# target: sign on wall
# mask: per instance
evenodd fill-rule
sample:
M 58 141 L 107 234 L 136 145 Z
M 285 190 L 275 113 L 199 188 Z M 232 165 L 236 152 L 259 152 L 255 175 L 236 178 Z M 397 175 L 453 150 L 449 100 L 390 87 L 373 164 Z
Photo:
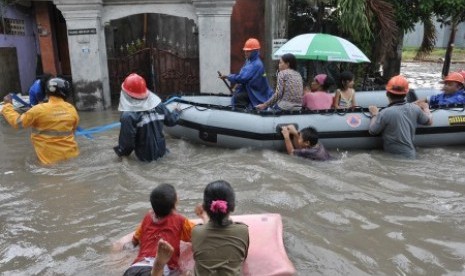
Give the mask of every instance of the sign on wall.
M 68 34 L 69 36 L 78 35 L 85 35 L 96 34 L 96 28 L 88 28 L 84 29 L 68 29 Z
M 272 59 L 275 60 L 279 60 L 280 57 L 279 56 L 275 56 L 274 53 L 283 45 L 289 40 L 285 39 L 273 39 L 272 42 Z

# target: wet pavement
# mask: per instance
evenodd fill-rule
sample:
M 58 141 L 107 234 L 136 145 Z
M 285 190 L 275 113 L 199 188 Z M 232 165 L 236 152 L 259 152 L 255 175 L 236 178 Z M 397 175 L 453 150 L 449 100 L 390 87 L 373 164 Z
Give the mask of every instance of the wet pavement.
M 409 81 L 412 89 L 419 88 L 430 88 L 432 87 L 438 89 L 442 89 L 441 79 L 441 75 L 443 64 L 442 62 L 403 62 L 401 66 L 401 74 L 405 76 Z M 465 64 L 461 63 L 452 63 L 450 67 L 450 72 L 457 71 L 465 70 Z

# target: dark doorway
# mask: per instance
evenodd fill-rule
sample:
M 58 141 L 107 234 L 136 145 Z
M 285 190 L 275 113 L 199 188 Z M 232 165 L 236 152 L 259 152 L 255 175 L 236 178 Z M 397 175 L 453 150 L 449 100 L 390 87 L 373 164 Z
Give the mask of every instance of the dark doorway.
M 0 64 L 7 65 L 9 66 L 0 66 L 0 93 L 1 99 L 7 94 L 11 92 L 17 93 L 21 92 L 21 87 L 19 77 L 19 73 L 17 53 L 16 47 L 0 47 Z
M 122 83 L 127 75 L 134 72 L 139 74 L 145 78 L 148 88 L 154 91 L 163 98 L 174 94 L 185 93 L 200 93 L 197 27 L 193 21 L 185 18 L 161 14 L 139 14 L 111 21 L 105 28 L 110 84 L 112 99 L 118 99 Z

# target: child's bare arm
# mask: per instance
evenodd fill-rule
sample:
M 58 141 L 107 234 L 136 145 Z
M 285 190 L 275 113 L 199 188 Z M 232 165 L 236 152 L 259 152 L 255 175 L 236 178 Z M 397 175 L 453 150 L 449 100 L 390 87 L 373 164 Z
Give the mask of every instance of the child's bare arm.
M 291 124 L 286 126 L 291 136 L 292 135 L 298 135 L 298 131 L 294 125 Z
M 287 126 L 288 127 L 284 126 L 286 127 L 282 127 L 282 131 L 281 131 L 283 135 L 286 148 L 287 152 L 289 155 L 293 155 L 293 152 L 294 148 L 293 143 L 290 137 L 290 133 L 289 128 L 291 127 Z

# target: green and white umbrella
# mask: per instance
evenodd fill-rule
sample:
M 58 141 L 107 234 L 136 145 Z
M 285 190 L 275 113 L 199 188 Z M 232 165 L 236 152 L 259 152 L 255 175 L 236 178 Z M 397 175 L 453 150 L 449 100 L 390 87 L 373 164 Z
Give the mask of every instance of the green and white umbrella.
M 297 59 L 319 60 L 324 61 L 333 61 L 357 63 L 366 62 L 371 62 L 364 53 L 353 44 L 347 40 L 340 37 L 321 33 L 312 33 L 306 34 L 299 35 L 291 39 L 279 48 L 273 55 L 279 57 L 287 53 L 294 54 Z

